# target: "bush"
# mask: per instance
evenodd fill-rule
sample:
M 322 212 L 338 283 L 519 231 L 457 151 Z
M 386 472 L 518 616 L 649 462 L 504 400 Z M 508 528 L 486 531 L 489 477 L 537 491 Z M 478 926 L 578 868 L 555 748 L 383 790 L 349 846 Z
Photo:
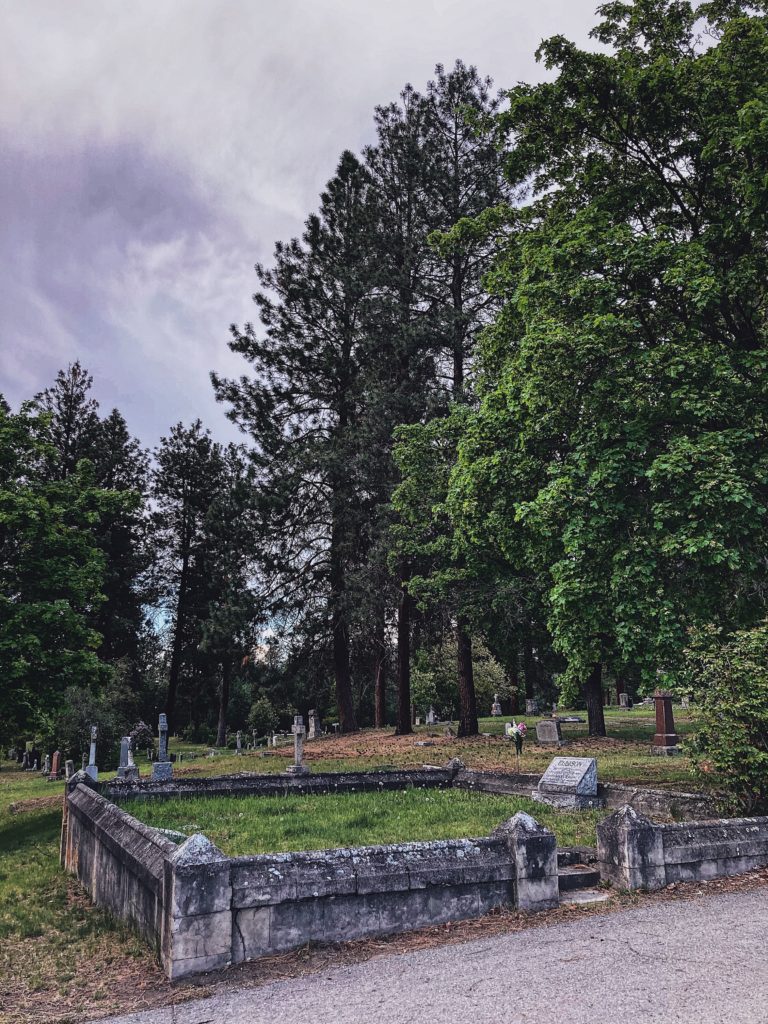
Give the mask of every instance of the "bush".
M 259 736 L 269 735 L 279 727 L 279 715 L 277 710 L 265 694 L 260 694 L 251 706 L 248 718 L 248 724 L 251 729 L 255 729 Z
M 712 788 L 724 791 L 730 805 L 747 814 L 768 814 L 768 621 L 753 628 L 735 633 L 724 639 L 720 631 L 712 627 L 693 631 L 686 655 L 686 673 L 689 689 L 700 709 L 700 727 L 693 741 L 687 747 L 700 780 Z
M 79 687 L 71 687 L 66 690 L 63 710 L 55 717 L 55 733 L 58 745 L 64 757 L 71 757 L 79 768 L 81 753 L 89 751 L 91 725 L 96 725 L 98 729 L 96 762 L 101 769 L 115 768 L 119 761 L 119 750 L 121 737 L 128 734 L 132 715 L 122 699 L 122 695 L 111 688 L 99 694 Z

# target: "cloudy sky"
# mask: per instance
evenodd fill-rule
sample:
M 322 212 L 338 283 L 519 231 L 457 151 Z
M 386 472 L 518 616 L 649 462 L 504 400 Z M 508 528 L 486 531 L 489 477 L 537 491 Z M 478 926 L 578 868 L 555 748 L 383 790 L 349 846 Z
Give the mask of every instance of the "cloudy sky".
M 0 258 L 0 389 L 14 406 L 50 383 L 57 369 L 78 358 L 92 372 L 103 413 L 117 405 L 143 443 L 153 445 L 172 423 L 200 416 L 221 439 L 234 436 L 211 392 L 208 372 L 240 373 L 246 365 L 227 350 L 228 324 L 253 319 L 254 262 L 268 261 L 274 241 L 296 235 L 344 148 L 358 150 L 372 139 L 372 107 L 395 98 L 405 82 L 422 87 L 438 61 L 450 66 L 458 56 L 504 87 L 545 77 L 533 54 L 541 38 L 560 32 L 585 45 L 597 0 L 118 0 L 0 0 Z

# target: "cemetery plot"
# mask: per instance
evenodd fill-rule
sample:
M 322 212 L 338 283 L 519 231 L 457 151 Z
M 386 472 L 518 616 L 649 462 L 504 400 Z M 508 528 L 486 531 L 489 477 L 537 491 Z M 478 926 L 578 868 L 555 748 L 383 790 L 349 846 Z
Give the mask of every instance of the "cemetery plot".
M 539 822 L 554 832 L 560 845 L 595 845 L 595 824 L 605 812 L 562 812 L 523 797 L 499 796 L 456 790 L 410 789 L 400 791 L 279 797 L 209 797 L 121 803 L 124 809 L 148 825 L 174 830 L 186 835 L 201 832 L 225 853 L 236 855 L 332 848 L 437 839 L 463 838 L 486 835 L 500 823 L 521 810 L 533 814 Z

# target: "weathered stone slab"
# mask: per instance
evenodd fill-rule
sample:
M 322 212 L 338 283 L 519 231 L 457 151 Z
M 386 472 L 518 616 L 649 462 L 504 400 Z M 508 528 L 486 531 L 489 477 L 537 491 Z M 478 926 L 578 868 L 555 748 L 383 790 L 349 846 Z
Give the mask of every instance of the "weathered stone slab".
M 561 746 L 563 742 L 560 722 L 557 720 L 547 720 L 545 719 L 536 724 L 537 743 L 544 745 L 550 745 Z
M 537 789 L 532 792 L 534 799 L 554 806 L 568 808 L 586 808 L 600 806 L 603 801 L 598 797 L 597 770 L 595 758 L 577 758 L 555 757 L 539 782 Z

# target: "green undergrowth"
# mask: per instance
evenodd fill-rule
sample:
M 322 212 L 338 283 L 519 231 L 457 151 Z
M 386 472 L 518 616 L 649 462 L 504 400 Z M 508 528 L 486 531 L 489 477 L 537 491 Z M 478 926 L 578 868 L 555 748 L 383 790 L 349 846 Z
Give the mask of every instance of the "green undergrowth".
M 123 807 L 148 825 L 180 831 L 185 834 L 203 833 L 225 853 L 235 855 L 319 849 L 441 839 L 487 836 L 496 826 L 519 811 L 527 811 L 556 834 L 559 845 L 596 845 L 595 827 L 606 811 L 562 812 L 522 797 L 490 795 L 464 791 L 410 788 L 402 791 L 255 797 L 214 797 L 128 802 Z

